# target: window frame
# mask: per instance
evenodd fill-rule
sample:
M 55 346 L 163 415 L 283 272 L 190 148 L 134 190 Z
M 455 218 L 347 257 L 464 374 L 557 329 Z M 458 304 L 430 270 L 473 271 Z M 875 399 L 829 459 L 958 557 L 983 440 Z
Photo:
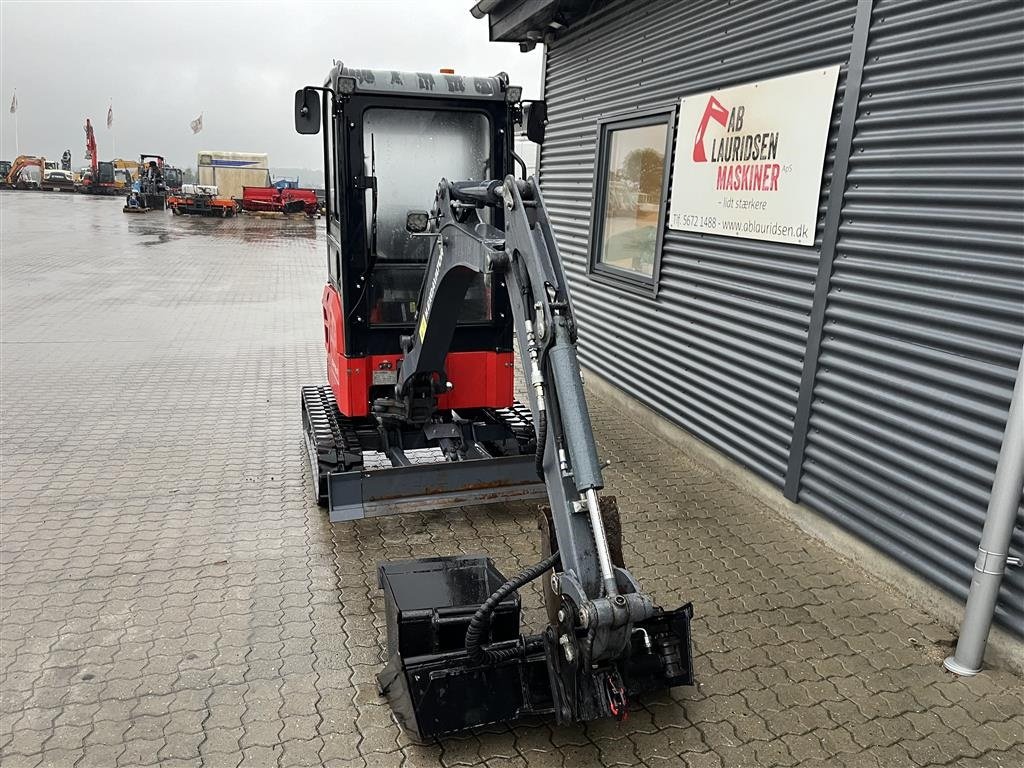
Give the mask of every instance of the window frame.
M 341 213 L 344 203 L 341 185 L 340 160 L 343 156 L 344 117 L 343 112 L 336 103 L 333 93 L 324 92 L 323 124 L 329 167 L 325 169 L 325 201 L 327 205 L 328 259 L 328 273 L 330 279 L 339 290 L 343 281 L 340 244 L 341 234 Z
M 657 296 L 666 222 L 677 118 L 677 106 L 675 102 L 640 111 L 616 114 L 598 119 L 591 210 L 590 241 L 588 251 L 588 276 L 596 281 L 653 298 Z M 599 256 L 602 247 L 607 190 L 609 153 L 612 134 L 616 131 L 664 124 L 666 130 L 663 175 L 652 275 L 648 277 L 637 272 L 603 263 Z

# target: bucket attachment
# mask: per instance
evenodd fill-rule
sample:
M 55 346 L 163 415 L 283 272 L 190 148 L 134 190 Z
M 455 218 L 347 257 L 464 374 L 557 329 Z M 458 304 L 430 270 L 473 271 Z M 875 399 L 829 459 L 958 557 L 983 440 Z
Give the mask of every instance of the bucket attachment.
M 521 656 L 495 666 L 470 664 L 465 649 L 465 632 L 475 611 L 506 580 L 487 557 L 467 556 L 386 562 L 379 566 L 379 583 L 385 594 L 388 653 L 388 662 L 378 677 L 379 690 L 386 696 L 403 728 L 421 740 L 495 722 L 511 721 L 527 713 L 548 713 L 552 711 L 545 654 L 541 642 L 524 640 L 519 634 L 520 598 L 515 592 L 496 606 L 490 625 L 490 643 L 504 645 L 523 644 Z
M 557 722 L 564 723 L 609 716 L 624 717 L 629 697 L 693 682 L 690 622 L 692 611 L 690 604 L 671 612 L 662 611 L 637 627 L 628 655 L 603 669 L 568 669 L 561 644 L 554 641 L 554 627 L 549 627 L 542 635 L 520 636 L 520 597 L 514 591 L 496 606 L 491 617 L 486 644 L 489 650 L 516 649 L 499 663 L 472 663 L 465 649 L 467 629 L 475 612 L 506 580 L 489 558 L 477 555 L 385 562 L 379 566 L 379 585 L 384 592 L 387 627 L 388 658 L 385 668 L 377 676 L 379 690 L 387 699 L 403 728 L 421 741 L 496 722 L 511 722 L 525 715 L 554 715 Z M 621 707 L 609 693 L 613 679 L 616 684 Z

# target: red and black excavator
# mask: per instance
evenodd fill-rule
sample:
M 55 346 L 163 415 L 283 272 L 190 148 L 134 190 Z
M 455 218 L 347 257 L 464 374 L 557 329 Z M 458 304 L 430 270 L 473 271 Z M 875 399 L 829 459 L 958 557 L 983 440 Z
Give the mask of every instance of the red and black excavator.
M 615 497 L 600 495 L 604 483 L 576 355 L 577 330 L 569 290 L 541 192 L 513 147 L 517 126 L 524 125 L 531 140 L 543 141 L 546 108 L 543 102 L 526 102 L 504 73 L 491 77 L 350 69 L 338 63 L 321 86 L 306 86 L 295 93 L 295 129 L 306 135 L 322 131 L 326 183 L 328 281 L 321 300 L 329 386 L 303 388 L 302 411 L 315 495 L 336 522 L 389 513 L 545 497 L 539 520 L 543 560 L 507 580 L 486 556 L 438 557 L 380 563 L 377 576 L 385 597 L 389 658 L 377 681 L 402 726 L 421 740 L 528 714 L 553 714 L 559 724 L 626 715 L 634 696 L 693 682 L 689 603 L 668 612 L 657 606 L 624 564 Z M 520 634 L 520 587 L 542 576 L 549 624 L 539 634 Z M 524 372 L 528 405 L 514 401 L 514 341 Z
M 93 128 L 90 119 L 87 118 L 84 130 L 86 135 L 86 157 L 90 162 L 90 170 L 81 179 L 80 191 L 90 194 L 113 195 L 120 193 L 115 184 L 115 168 L 112 162 L 98 161 L 98 152 Z

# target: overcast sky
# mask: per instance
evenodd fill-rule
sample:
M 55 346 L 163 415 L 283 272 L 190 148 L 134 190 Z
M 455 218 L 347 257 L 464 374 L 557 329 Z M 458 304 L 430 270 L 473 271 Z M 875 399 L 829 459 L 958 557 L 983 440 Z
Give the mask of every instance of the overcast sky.
M 355 67 L 428 71 L 451 66 L 460 74 L 490 75 L 504 69 L 529 97 L 539 96 L 541 49 L 523 55 L 514 44 L 489 42 L 487 22 L 470 16 L 471 0 L 394 0 L 291 3 L 109 2 L 18 2 L 3 0 L 0 4 L 0 84 L 3 98 L 0 155 L 6 160 L 15 157 L 15 116 L 8 111 L 16 88 L 19 151 L 56 159 L 70 147 L 75 169 L 84 165 L 84 122 L 88 116 L 95 126 L 101 159 L 136 157 L 142 152 L 162 154 L 175 165 L 194 166 L 199 149 L 269 153 L 271 167 L 320 167 L 319 139 L 296 135 L 293 126 L 293 92 L 304 84 L 321 84 L 335 58 Z M 204 129 L 193 136 L 188 123 L 202 112 Z M 114 130 L 106 129 L 106 112 L 113 102 Z

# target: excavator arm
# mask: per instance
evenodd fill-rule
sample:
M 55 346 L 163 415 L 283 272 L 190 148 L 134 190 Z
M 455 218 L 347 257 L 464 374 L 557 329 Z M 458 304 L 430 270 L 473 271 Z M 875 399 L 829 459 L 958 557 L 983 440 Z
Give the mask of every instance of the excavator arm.
M 409 213 L 409 231 L 433 240 L 413 333 L 403 339 L 404 354 L 393 396 L 377 402 L 375 410 L 419 423 L 430 423 L 437 411 L 437 398 L 452 387 L 443 368 L 466 293 L 475 277 L 488 275 L 493 290 L 507 290 L 537 438 L 537 469 L 546 489 L 558 552 L 497 589 L 475 612 L 466 632 L 465 655 L 454 657 L 445 672 L 449 698 L 463 680 L 499 687 L 498 672 L 520 663 L 519 687 L 532 691 L 520 711 L 553 711 L 560 723 L 608 716 L 624 717 L 630 695 L 693 682 L 689 632 L 690 604 L 669 612 L 657 607 L 626 568 L 614 564 L 599 496 L 604 482 L 576 353 L 576 328 L 568 287 L 539 187 L 534 179 L 523 181 L 510 176 L 502 180 L 440 183 L 431 213 Z M 540 637 L 524 638 L 518 646 L 489 648 L 486 642 L 491 615 L 504 597 L 546 571 L 552 565 L 548 611 L 551 623 Z M 396 662 L 382 673 L 382 687 L 387 693 L 401 666 Z M 542 657 L 548 675 L 538 685 L 536 669 Z M 419 732 L 424 733 L 420 708 L 413 705 Z M 537 704 L 551 696 L 548 710 Z M 459 727 L 480 724 L 472 719 Z
M 537 185 L 510 177 L 503 181 L 441 183 L 430 218 L 432 231 L 423 233 L 434 240 L 426 271 L 414 333 L 404 339 L 405 352 L 396 387 L 397 400 L 408 403 L 408 412 L 425 412 L 422 403 L 445 393 L 449 384 L 443 368 L 467 290 L 476 275 L 489 273 L 493 290 L 507 289 L 521 358 L 526 369 L 529 403 L 538 432 L 538 467 L 547 490 L 564 570 L 577 583 L 579 599 L 618 595 L 621 574 L 616 574 L 602 529 L 597 493 L 604 486 L 575 350 L 576 331 L 566 283 Z M 503 231 L 485 222 L 500 212 L 505 224 Z

